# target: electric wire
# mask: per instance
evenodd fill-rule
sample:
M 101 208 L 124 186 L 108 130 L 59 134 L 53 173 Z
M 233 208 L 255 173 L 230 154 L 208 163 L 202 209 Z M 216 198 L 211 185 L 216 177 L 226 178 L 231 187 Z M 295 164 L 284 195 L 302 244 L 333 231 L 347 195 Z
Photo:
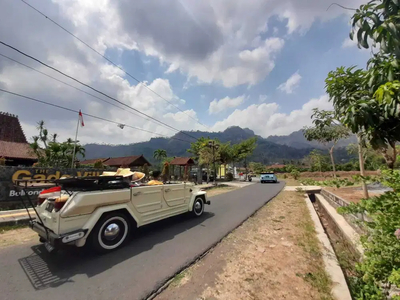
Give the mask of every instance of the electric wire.
M 104 121 L 115 124 L 119 126 L 122 125 L 125 127 L 127 127 L 145 132 L 158 135 L 162 137 L 169 138 L 175 140 L 177 140 L 188 143 L 192 143 L 190 141 L 184 140 L 177 138 L 173 137 L 169 137 L 165 135 L 138 127 L 127 124 L 122 124 L 119 122 L 111 120 L 101 117 L 86 113 L 82 112 L 81 111 L 82 115 L 92 118 Z M 29 100 L 54 107 L 65 110 L 71 112 L 79 114 L 79 110 L 77 110 L 59 105 L 41 100 L 10 91 L 0 88 L 0 91 L 6 93 L 23 98 Z
M 175 128 L 174 127 L 169 125 L 164 122 L 160 121 L 155 118 L 148 115 L 135 108 L 130 106 L 123 102 L 111 96 L 110 96 L 103 92 L 87 84 L 86 84 L 79 80 L 55 68 L 24 52 L 0 40 L 0 44 L 1 44 L 37 62 L 63 75 L 64 76 L 69 78 L 76 82 L 80 83 L 82 85 L 89 88 L 98 93 L 118 103 L 139 113 L 149 118 L 150 119 L 178 132 L 180 132 L 185 135 L 197 140 L 195 137 L 185 132 Z

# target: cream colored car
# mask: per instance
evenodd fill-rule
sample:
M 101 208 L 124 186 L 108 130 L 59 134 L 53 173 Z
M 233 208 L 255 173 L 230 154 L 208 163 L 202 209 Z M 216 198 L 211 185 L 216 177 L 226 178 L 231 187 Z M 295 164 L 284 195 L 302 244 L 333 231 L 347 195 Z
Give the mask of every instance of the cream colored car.
M 206 204 L 210 204 L 205 191 L 190 183 L 183 183 L 148 186 L 136 186 L 125 181 L 123 177 L 104 176 L 106 177 L 78 178 L 59 179 L 56 183 L 59 187 L 59 192 L 52 190 L 49 197 L 42 198 L 36 207 L 37 215 L 30 223 L 31 228 L 39 234 L 41 241 L 45 243 L 47 250 L 51 251 L 63 245 L 73 245 L 81 247 L 87 244 L 99 252 L 108 252 L 121 246 L 128 238 L 132 229 L 165 219 L 174 216 L 186 213 L 192 213 L 196 218 L 202 215 Z

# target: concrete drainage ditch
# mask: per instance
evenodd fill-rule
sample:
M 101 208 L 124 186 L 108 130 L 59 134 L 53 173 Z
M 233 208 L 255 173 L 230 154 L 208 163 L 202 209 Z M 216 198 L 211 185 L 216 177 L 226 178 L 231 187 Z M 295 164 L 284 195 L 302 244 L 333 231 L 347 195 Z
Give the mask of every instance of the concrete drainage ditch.
M 307 196 L 311 209 L 313 209 L 319 220 L 318 220 L 325 234 L 329 240 L 332 252 L 327 251 L 327 255 L 331 255 L 330 260 L 336 264 L 336 268 L 333 272 L 338 272 L 338 266 L 341 270 L 341 274 L 344 278 L 345 282 L 338 280 L 339 282 L 331 275 L 333 283 L 333 290 L 332 292 L 335 299 L 351 299 L 352 290 L 357 276 L 357 272 L 355 268 L 356 263 L 359 261 L 363 254 L 363 250 L 359 242 L 360 234 L 363 231 L 354 224 L 350 224 L 351 220 L 346 219 L 337 213 L 336 209 L 338 205 L 334 208 L 334 203 L 323 196 L 319 193 L 308 193 Z M 346 285 L 346 287 L 341 287 L 340 292 L 345 294 L 338 295 L 338 290 L 335 294 L 335 285 Z M 335 277 L 340 278 L 340 274 Z M 319 232 L 316 224 L 317 233 Z M 324 246 L 325 247 L 323 241 L 321 241 Z

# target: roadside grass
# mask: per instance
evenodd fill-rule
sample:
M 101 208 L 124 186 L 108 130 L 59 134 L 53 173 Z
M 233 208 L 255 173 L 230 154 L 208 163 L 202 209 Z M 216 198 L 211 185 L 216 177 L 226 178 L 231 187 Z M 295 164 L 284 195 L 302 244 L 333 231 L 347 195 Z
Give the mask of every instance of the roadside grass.
M 11 225 L 1 226 L 0 229 L 0 234 L 3 234 L 11 230 L 14 230 L 23 228 L 27 228 L 29 226 L 26 224 L 19 224 L 15 225 Z
M 302 278 L 309 283 L 315 288 L 319 291 L 322 300 L 329 300 L 333 299 L 331 293 L 331 287 L 332 283 L 330 277 L 326 272 L 324 267 L 319 240 L 317 238 L 315 229 L 314 224 L 310 218 L 306 218 L 297 225 L 304 231 L 298 241 L 298 245 L 301 246 L 308 257 L 309 267 L 309 272 L 305 274 L 295 274 Z M 304 214 L 309 214 L 306 207 L 302 209 Z M 303 196 L 297 193 L 298 198 Z
M 186 269 L 179 273 L 172 279 L 171 283 L 170 283 L 172 287 L 177 287 L 184 283 L 188 280 L 189 280 L 191 276 L 192 271 L 189 267 L 189 269 Z

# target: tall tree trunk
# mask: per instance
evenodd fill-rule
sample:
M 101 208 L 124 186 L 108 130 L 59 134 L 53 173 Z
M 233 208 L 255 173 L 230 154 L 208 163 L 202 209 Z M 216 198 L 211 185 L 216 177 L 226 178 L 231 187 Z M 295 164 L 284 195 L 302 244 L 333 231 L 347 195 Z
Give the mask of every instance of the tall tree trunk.
M 197 168 L 198 168 L 197 171 L 198 169 L 197 174 L 197 182 L 198 184 L 202 184 L 202 165 L 201 167 L 200 163 L 198 163 Z
M 364 157 L 362 151 L 362 144 L 361 139 L 359 135 L 357 135 L 358 141 L 358 151 L 359 157 L 360 175 L 363 177 L 365 177 L 364 161 Z M 366 183 L 364 179 L 362 181 L 362 186 L 363 190 L 364 198 L 368 199 L 369 197 L 369 195 Z
M 330 156 L 332 165 L 334 178 L 336 179 L 336 172 L 335 163 L 333 155 L 333 152 L 334 146 L 332 146 L 329 151 Z

